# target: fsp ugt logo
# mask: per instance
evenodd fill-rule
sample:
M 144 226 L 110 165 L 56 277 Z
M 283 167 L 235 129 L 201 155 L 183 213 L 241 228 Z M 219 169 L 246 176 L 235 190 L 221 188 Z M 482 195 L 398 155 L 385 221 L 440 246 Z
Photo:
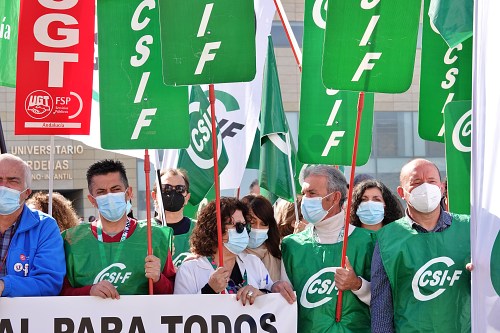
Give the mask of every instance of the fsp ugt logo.
M 337 267 L 327 267 L 322 269 L 310 277 L 307 281 L 302 290 L 300 301 L 301 305 L 307 308 L 313 308 L 318 307 L 326 303 L 333 298 L 329 296 L 338 291 L 335 287 L 335 282 L 334 278 L 336 271 Z
M 447 286 L 452 287 L 456 280 L 457 282 L 462 274 L 462 270 L 456 270 L 452 272 L 446 269 L 444 270 L 432 270 L 431 268 L 434 264 L 443 263 L 448 267 L 452 267 L 455 263 L 450 257 L 439 257 L 430 260 L 417 271 L 412 281 L 412 289 L 415 298 L 420 301 L 429 301 L 439 296 L 445 291 Z M 433 290 L 435 286 L 443 287 L 436 290 L 429 295 L 422 293 L 421 288 L 425 290 Z
M 101 281 L 106 280 L 113 284 L 123 283 L 132 276 L 132 272 L 124 272 L 127 266 L 122 263 L 113 263 L 98 273 L 93 283 L 96 284 Z

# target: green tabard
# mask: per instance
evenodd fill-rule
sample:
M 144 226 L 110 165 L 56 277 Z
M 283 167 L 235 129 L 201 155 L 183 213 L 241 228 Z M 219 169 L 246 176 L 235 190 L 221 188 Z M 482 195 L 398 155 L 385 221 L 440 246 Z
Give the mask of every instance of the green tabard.
M 368 306 L 361 301 L 350 291 L 344 291 L 343 296 L 342 318 L 339 323 L 335 322 L 335 316 L 337 297 L 337 291 L 334 284 L 335 267 L 339 267 L 341 263 L 342 242 L 334 244 L 319 244 L 314 240 L 313 228 L 309 228 L 302 232 L 285 237 L 282 244 L 283 262 L 287 274 L 299 298 L 298 321 L 298 333 L 305 333 L 313 332 L 318 333 L 357 332 L 370 332 L 370 311 Z M 371 264 L 374 246 L 372 235 L 365 230 L 357 227 L 349 237 L 349 245 L 347 249 L 347 255 L 357 275 L 369 281 Z
M 196 224 L 196 222 L 191 219 L 190 223 L 190 228 L 188 232 L 184 234 L 178 235 L 173 235 L 173 242 L 174 246 L 172 256 L 173 263 L 175 267 L 179 267 L 187 256 L 190 254 L 190 245 L 189 240 L 193 230 Z
M 471 331 L 470 297 L 471 293 L 471 279 L 470 272 L 465 269 L 465 265 L 470 261 L 470 216 L 452 214 L 453 220 L 451 226 L 442 232 L 419 233 L 411 227 L 406 217 L 389 224 L 380 230 L 377 235 L 383 264 L 391 285 L 394 310 L 394 321 L 396 332 L 432 332 L 455 333 Z
M 67 277 L 72 286 L 76 288 L 95 284 L 103 280 L 111 282 L 117 289 L 120 295 L 148 295 L 148 280 L 145 276 L 144 259 L 147 255 L 147 229 L 145 224 L 138 223 L 132 235 L 122 242 L 116 242 L 106 243 L 98 241 L 92 233 L 90 224 L 83 224 L 67 230 L 63 234 L 67 268 Z M 162 272 L 168 255 L 169 245 L 171 241 L 171 229 L 153 225 L 152 233 L 153 254 L 160 258 Z

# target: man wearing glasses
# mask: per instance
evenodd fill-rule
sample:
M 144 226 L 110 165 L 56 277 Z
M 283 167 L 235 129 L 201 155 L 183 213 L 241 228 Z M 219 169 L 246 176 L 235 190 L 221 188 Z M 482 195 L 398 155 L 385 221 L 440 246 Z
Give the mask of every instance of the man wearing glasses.
M 190 198 L 189 187 L 189 180 L 185 171 L 181 169 L 169 169 L 161 173 L 161 201 L 158 195 L 156 184 L 151 194 L 156 206 L 157 211 L 159 211 L 160 201 L 163 204 L 165 221 L 167 226 L 171 227 L 173 230 L 174 239 L 173 254 L 172 254 L 174 266 L 177 268 L 190 253 L 190 248 L 189 239 L 196 222 L 184 215 L 184 208 L 187 204 Z M 156 218 L 157 224 L 162 224 L 162 217 L 160 213 Z
M 66 259 L 67 273 L 63 288 L 62 295 L 74 296 L 87 295 L 116 299 L 123 295 L 148 295 L 148 279 L 153 279 L 153 294 L 172 294 L 175 274 L 169 247 L 171 243 L 171 229 L 154 225 L 152 232 L 153 255 L 147 255 L 147 229 L 146 225 L 128 217 L 131 207 L 132 189 L 129 185 L 123 164 L 119 161 L 103 160 L 92 164 L 87 171 L 87 179 L 89 192 L 88 199 L 99 211 L 98 219 L 90 224 L 83 224 L 67 230 L 63 234 Z

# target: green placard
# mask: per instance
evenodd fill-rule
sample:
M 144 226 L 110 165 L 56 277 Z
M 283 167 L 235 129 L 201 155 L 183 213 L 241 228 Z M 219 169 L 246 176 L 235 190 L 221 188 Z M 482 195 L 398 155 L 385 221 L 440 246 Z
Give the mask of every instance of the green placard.
M 252 0 L 160 0 L 160 16 L 164 82 L 169 85 L 207 84 L 233 82 L 247 82 L 254 79 L 256 72 L 255 26 L 254 4 Z
M 19 6 L 19 0 L 2 0 L 0 3 L 0 86 L 15 87 L 16 79 L 17 46 L 18 36 Z
M 462 214 L 470 214 L 471 159 L 471 144 L 472 118 L 471 101 L 460 101 L 447 104 L 444 112 L 446 161 L 449 208 L 451 212 Z
M 472 37 L 453 48 L 449 47 L 440 34 L 431 26 L 429 16 L 423 14 L 423 25 L 420 86 L 419 109 L 419 125 L 418 129 L 419 135 L 422 139 L 431 141 L 444 142 L 444 123 L 443 114 L 446 104 L 453 101 L 471 100 L 472 82 Z M 428 12 L 430 0 L 424 0 L 424 13 Z
M 357 91 L 393 93 L 400 93 L 406 91 L 411 85 L 414 66 L 414 62 L 421 4 L 420 0 L 387 0 L 359 1 L 329 0 L 328 5 L 328 17 L 326 25 L 322 73 L 325 86 L 334 89 Z
M 189 112 L 187 87 L 168 87 L 163 84 L 161 72 L 161 61 L 160 38 L 157 3 L 153 0 L 138 1 L 100 0 L 98 4 L 98 31 L 99 67 L 101 146 L 106 149 L 180 148 L 189 146 Z M 170 136 L 166 133 L 176 133 Z
M 317 164 L 351 165 L 354 138 L 357 114 L 358 93 L 342 91 L 328 91 L 323 85 L 321 77 L 324 32 L 326 13 L 325 6 L 326 0 L 305 0 L 305 7 L 303 47 L 303 64 L 301 86 L 298 143 L 298 158 L 302 163 Z M 363 165 L 368 161 L 371 150 L 374 94 L 366 94 L 361 124 L 357 160 L 357 165 Z

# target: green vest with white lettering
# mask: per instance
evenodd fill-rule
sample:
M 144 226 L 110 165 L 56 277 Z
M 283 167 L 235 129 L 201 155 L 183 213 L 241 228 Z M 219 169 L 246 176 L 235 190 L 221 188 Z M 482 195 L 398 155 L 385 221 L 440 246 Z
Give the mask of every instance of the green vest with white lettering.
M 282 244 L 283 262 L 287 274 L 297 294 L 299 303 L 298 316 L 298 332 L 331 333 L 337 332 L 354 333 L 370 332 L 370 314 L 369 307 L 361 301 L 350 291 L 343 291 L 342 317 L 340 322 L 335 322 L 335 315 L 337 299 L 337 291 L 334 284 L 334 267 L 339 267 L 341 263 L 342 242 L 334 244 L 318 244 L 313 235 L 313 228 L 309 228 L 302 232 L 285 237 Z M 362 228 L 356 228 L 348 238 L 347 256 L 357 274 L 370 282 L 370 270 L 374 244 L 372 235 Z
M 190 247 L 189 240 L 196 223 L 193 219 L 190 222 L 190 228 L 188 232 L 184 234 L 178 235 L 174 235 L 173 238 L 174 247 L 172 256 L 173 260 L 174 266 L 179 267 L 184 260 L 190 253 Z
M 119 295 L 148 295 L 148 280 L 145 276 L 145 258 L 147 254 L 147 228 L 145 224 L 139 222 L 134 231 L 128 238 L 121 242 L 115 242 L 105 243 L 100 241 L 93 235 L 90 224 L 82 224 L 67 230 L 63 233 L 67 270 L 67 277 L 72 286 L 76 288 L 95 284 L 103 280 L 111 282 L 117 289 Z M 152 235 L 153 254 L 160 259 L 162 272 L 168 255 L 169 245 L 171 241 L 171 229 L 153 225 Z
M 458 333 L 471 331 L 470 303 L 471 289 L 470 285 L 471 281 L 470 272 L 465 269 L 465 265 L 470 261 L 470 216 L 452 214 L 452 225 L 441 232 L 419 233 L 411 227 L 406 217 L 387 225 L 379 231 L 377 235 L 383 264 L 391 284 L 394 310 L 394 323 L 396 332 L 425 332 Z

